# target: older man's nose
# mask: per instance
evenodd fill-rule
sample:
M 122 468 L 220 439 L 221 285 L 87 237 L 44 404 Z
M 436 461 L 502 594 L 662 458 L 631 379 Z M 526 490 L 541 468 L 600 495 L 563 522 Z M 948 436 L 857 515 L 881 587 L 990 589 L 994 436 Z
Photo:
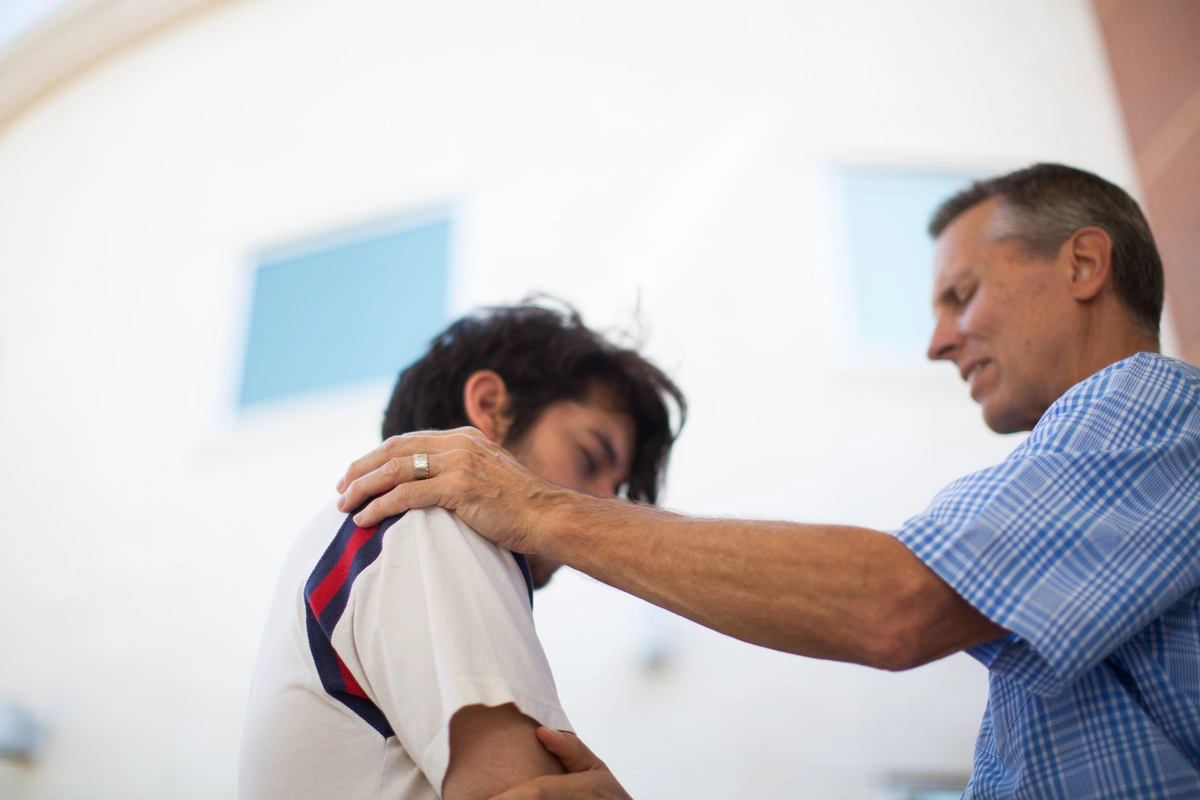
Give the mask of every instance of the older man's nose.
M 927 352 L 927 357 L 931 360 L 946 360 L 952 358 L 954 349 L 959 343 L 960 339 L 954 319 L 948 315 L 939 315 L 937 319 Z

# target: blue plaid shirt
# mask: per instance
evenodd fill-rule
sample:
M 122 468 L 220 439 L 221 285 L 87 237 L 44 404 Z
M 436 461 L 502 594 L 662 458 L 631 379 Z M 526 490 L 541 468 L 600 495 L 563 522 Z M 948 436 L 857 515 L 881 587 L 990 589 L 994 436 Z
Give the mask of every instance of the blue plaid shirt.
M 1028 438 L 1001 464 L 960 479 L 940 492 L 925 512 L 907 521 L 896 536 L 972 605 L 1013 635 L 967 651 L 990 670 L 989 700 L 978 737 L 972 778 L 964 797 L 980 800 L 995 798 L 1200 798 L 1200 369 L 1160 355 L 1141 353 L 1104 369 L 1075 386 L 1049 408 Z

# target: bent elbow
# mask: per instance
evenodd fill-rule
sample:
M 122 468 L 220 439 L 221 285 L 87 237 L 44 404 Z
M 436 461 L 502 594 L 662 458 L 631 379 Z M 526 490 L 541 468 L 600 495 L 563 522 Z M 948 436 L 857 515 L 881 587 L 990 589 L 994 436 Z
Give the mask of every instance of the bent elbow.
M 892 672 L 903 672 L 931 662 L 945 654 L 937 650 L 932 634 L 936 627 L 938 603 L 937 588 L 924 574 L 918 573 L 907 580 L 894 582 L 887 600 L 879 605 L 879 612 L 870 626 L 870 640 L 867 650 L 869 666 Z
M 880 633 L 872 644 L 868 656 L 867 665 L 877 669 L 892 672 L 902 672 L 921 666 L 934 660 L 927 655 L 919 645 L 919 636 L 910 631 L 902 630 L 891 630 Z

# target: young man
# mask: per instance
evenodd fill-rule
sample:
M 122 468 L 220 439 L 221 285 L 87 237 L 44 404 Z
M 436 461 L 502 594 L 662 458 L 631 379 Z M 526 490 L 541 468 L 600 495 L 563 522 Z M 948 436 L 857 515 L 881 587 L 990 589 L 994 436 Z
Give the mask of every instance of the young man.
M 559 564 L 535 554 L 514 554 L 483 539 L 452 514 L 435 507 L 413 510 L 362 529 L 330 502 L 304 530 L 286 560 L 262 643 L 243 734 L 239 784 L 242 798 L 488 798 L 526 780 L 564 770 L 533 736 L 537 726 L 569 728 L 532 621 L 532 590 L 545 584 Z M 459 320 L 436 339 L 427 355 L 402 373 L 384 418 L 383 437 L 424 429 L 471 425 L 504 448 L 496 455 L 525 467 L 554 484 L 594 496 L 654 502 L 676 432 L 670 425 L 668 401 L 684 413 L 684 399 L 671 380 L 632 350 L 617 348 L 586 328 L 578 317 L 527 304 L 490 310 Z

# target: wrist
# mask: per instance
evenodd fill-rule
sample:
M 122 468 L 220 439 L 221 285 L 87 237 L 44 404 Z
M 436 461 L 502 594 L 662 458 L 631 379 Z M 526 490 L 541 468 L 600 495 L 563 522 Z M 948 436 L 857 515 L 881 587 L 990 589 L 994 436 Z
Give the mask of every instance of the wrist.
M 537 505 L 530 538 L 537 552 L 568 564 L 572 564 L 572 557 L 591 526 L 595 524 L 597 505 L 606 501 L 580 493 L 556 487 L 554 491 L 547 494 Z

